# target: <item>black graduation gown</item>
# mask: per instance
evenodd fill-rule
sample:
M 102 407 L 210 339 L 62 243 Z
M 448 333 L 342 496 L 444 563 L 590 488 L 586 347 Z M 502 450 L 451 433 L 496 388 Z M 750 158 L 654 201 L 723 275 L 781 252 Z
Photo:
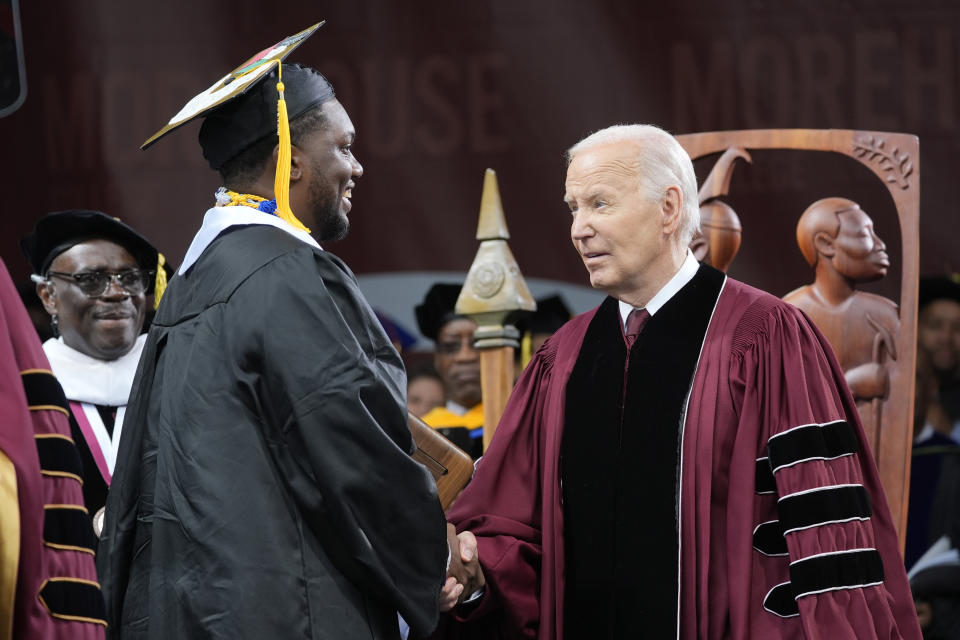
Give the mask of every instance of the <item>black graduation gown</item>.
M 214 241 L 185 275 L 173 279 L 152 326 L 135 381 L 108 503 L 98 562 L 113 638 L 397 638 L 397 610 L 417 633 L 429 633 L 438 618 L 437 597 L 444 575 L 447 553 L 443 515 L 430 474 L 408 456 L 413 446 L 406 422 L 404 371 L 399 357 L 357 287 L 355 277 L 339 259 L 273 227 L 258 225 L 230 228 Z

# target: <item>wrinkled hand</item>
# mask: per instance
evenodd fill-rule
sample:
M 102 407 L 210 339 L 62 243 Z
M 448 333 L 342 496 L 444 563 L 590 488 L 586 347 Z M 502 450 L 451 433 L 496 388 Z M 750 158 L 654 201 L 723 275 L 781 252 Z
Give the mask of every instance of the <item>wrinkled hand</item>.
M 476 539 L 472 533 L 467 531 L 457 534 L 454 526 L 448 523 L 447 530 L 448 544 L 450 548 L 451 560 L 448 572 L 448 585 L 450 578 L 454 578 L 457 585 L 462 587 L 456 601 L 461 602 L 466 598 L 485 585 L 485 579 L 479 561 L 479 556 Z

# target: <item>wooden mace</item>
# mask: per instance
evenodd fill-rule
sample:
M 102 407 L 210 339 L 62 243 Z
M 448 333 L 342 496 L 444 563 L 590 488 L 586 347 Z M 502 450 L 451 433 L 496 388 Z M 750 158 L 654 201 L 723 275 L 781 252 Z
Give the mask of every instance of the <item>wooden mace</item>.
M 505 323 L 508 315 L 518 310 L 535 311 L 536 304 L 521 274 L 517 263 L 506 242 L 509 237 L 495 172 L 488 168 L 485 173 L 477 234 L 480 245 L 454 309 L 457 314 L 469 316 L 479 325 L 474 336 L 474 347 L 480 351 L 482 396 L 484 414 L 483 435 L 483 449 L 489 445 L 507 403 L 514 382 L 514 349 L 519 346 L 519 333 L 516 328 Z

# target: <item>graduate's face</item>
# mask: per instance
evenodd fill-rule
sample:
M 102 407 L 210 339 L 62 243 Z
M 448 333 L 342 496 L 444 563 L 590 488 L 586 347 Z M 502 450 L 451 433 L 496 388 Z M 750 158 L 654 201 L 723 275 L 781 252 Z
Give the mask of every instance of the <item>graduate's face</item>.
M 52 277 L 47 283 L 39 287 L 38 292 L 48 313 L 57 316 L 59 329 L 65 343 L 76 350 L 91 357 L 107 361 L 116 359 L 129 352 L 142 328 L 145 314 L 145 294 L 131 295 L 113 280 L 103 296 L 95 298 L 88 297 L 72 281 Z M 98 271 L 116 273 L 139 268 L 133 256 L 121 246 L 107 240 L 98 239 L 79 243 L 56 257 L 48 270 L 72 274 Z
M 623 300 L 637 299 L 637 294 L 648 289 L 661 280 L 671 256 L 671 235 L 678 227 L 664 215 L 664 202 L 651 199 L 641 188 L 637 161 L 638 147 L 633 142 L 620 142 L 585 149 L 575 155 L 567 170 L 565 200 L 571 211 L 571 238 L 589 274 L 592 286 Z M 680 191 L 674 187 L 670 198 L 675 198 Z
M 311 226 L 320 241 L 335 241 L 345 237 L 349 229 L 348 214 L 351 208 L 351 197 L 355 182 L 363 173 L 363 168 L 351 152 L 355 134 L 354 127 L 348 115 L 338 101 L 330 100 L 321 107 L 326 121 L 321 128 L 307 136 L 299 148 L 306 153 L 310 164 L 310 173 L 308 187 L 309 208 L 313 218 Z
M 872 221 L 866 213 L 858 208 L 843 210 L 837 214 L 840 224 L 839 231 L 834 241 L 835 253 L 832 263 L 839 273 L 856 282 L 864 282 L 876 280 L 885 276 L 889 267 L 889 261 L 885 245 L 874 230 Z

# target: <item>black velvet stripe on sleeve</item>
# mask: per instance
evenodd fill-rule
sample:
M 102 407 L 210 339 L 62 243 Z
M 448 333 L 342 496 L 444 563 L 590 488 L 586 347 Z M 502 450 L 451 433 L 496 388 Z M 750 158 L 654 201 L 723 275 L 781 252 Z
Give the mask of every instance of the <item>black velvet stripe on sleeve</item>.
M 83 473 L 82 464 L 75 445 L 71 440 L 63 437 L 36 437 L 36 444 L 42 472 L 47 475 L 66 476 L 74 477 L 82 482 Z
M 790 567 L 792 590 L 796 598 L 832 590 L 864 587 L 883 583 L 884 573 L 880 554 L 874 549 L 859 549 L 851 551 L 818 555 L 795 561 Z
M 68 411 L 68 402 L 59 383 L 52 373 L 41 371 L 31 371 L 20 374 L 23 384 L 29 408 L 41 407 L 46 408 L 56 407 L 64 411 Z
M 45 510 L 44 525 L 44 542 L 57 548 L 64 548 L 87 551 L 93 554 L 97 543 L 90 518 L 86 511 L 78 508 L 47 506 Z
M 803 461 L 833 459 L 858 452 L 857 439 L 849 424 L 843 420 L 821 425 L 815 424 L 798 427 L 771 437 L 768 442 L 768 449 L 771 467 L 775 473 L 780 469 Z
M 769 591 L 764 599 L 763 606 L 766 610 L 780 617 L 786 618 L 799 615 L 798 605 L 789 581 L 775 586 Z
M 776 486 L 774 477 L 770 466 L 769 457 L 764 457 L 756 459 L 755 479 L 755 492 L 758 494 L 767 494 L 776 492 Z
M 778 511 L 782 527 L 785 534 L 795 530 L 828 524 L 868 518 L 872 515 L 871 501 L 868 494 L 862 485 L 840 485 L 789 495 L 781 498 L 778 503 Z
M 39 598 L 53 616 L 62 619 L 92 622 L 106 626 L 106 616 L 104 603 L 100 588 L 97 584 L 89 581 L 66 578 L 50 578 L 42 587 L 39 594 Z
M 786 556 L 788 552 L 786 541 L 779 521 L 776 520 L 759 524 L 754 531 L 753 536 L 753 545 L 756 550 L 768 556 Z

